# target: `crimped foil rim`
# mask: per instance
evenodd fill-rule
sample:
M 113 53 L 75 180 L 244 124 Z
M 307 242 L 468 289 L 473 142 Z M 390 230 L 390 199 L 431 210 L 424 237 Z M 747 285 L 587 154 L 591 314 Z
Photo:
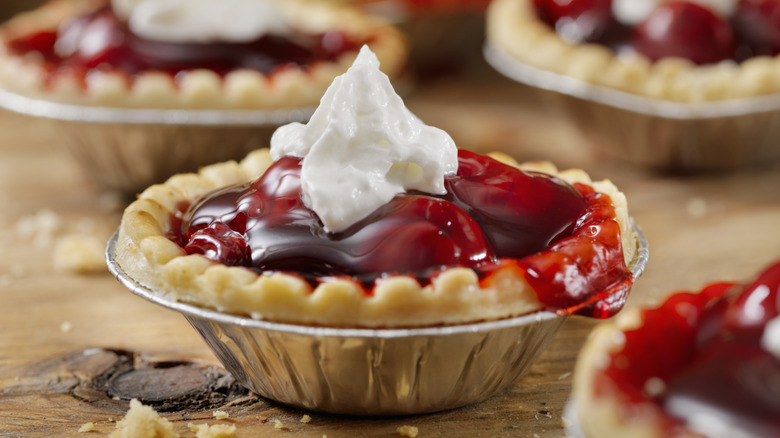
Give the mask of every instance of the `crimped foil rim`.
M 196 109 L 192 110 L 180 109 L 148 109 L 126 108 L 93 106 L 66 104 L 33 98 L 0 89 L 0 107 L 10 111 L 30 116 L 67 121 L 100 123 L 179 125 L 216 126 L 257 126 L 286 124 L 291 120 L 308 120 L 314 111 L 314 107 L 308 107 L 285 109 L 251 110 Z
M 272 322 L 224 313 L 169 299 L 149 289 L 132 278 L 120 267 L 115 258 L 115 249 L 119 231 L 117 230 L 108 241 L 105 253 L 108 269 L 122 284 L 135 294 L 157 304 L 184 314 L 218 322 L 250 328 L 312 336 L 329 337 L 387 338 L 401 338 L 419 336 L 447 336 L 465 333 L 478 333 L 525 325 L 529 323 L 554 319 L 562 316 L 550 311 L 541 311 L 516 317 L 498 320 L 437 327 L 386 329 L 320 327 Z M 648 242 L 640 229 L 631 218 L 631 223 L 638 239 L 638 250 L 631 267 L 631 272 L 635 279 L 642 275 L 649 256 Z
M 685 103 L 651 98 L 633 94 L 590 83 L 568 76 L 538 68 L 514 58 L 498 46 L 486 42 L 483 48 L 484 59 L 498 72 L 511 79 L 534 87 L 567 95 L 636 113 L 669 119 L 690 120 L 740 116 L 759 113 L 766 113 L 780 110 L 780 94 L 773 94 L 764 96 L 708 102 Z

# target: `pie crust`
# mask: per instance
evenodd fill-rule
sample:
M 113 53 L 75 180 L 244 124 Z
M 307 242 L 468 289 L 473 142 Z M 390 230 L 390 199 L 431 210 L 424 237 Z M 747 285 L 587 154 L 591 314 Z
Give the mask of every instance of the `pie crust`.
M 214 109 L 278 109 L 315 106 L 335 77 L 343 73 L 352 64 L 358 50 L 343 53 L 335 62 L 318 62 L 305 69 L 289 68 L 266 75 L 258 71 L 244 69 L 232 71 L 223 77 L 207 69 L 181 71 L 174 77 L 167 73 L 148 71 L 130 77 L 119 70 L 110 71 L 96 70 L 89 72 L 85 78 L 58 70 L 50 78 L 38 53 L 28 53 L 23 56 L 12 54 L 7 47 L 9 41 L 38 32 L 57 28 L 64 20 L 81 15 L 105 5 L 107 0 L 52 0 L 39 8 L 17 16 L 0 27 L 0 88 L 29 97 L 67 104 L 135 108 Z M 340 30 L 353 41 L 370 41 L 369 45 L 380 60 L 384 72 L 392 78 L 398 76 L 404 66 L 406 54 L 406 44 L 400 31 L 377 18 L 348 7 L 329 4 L 325 2 L 308 2 L 301 0 L 287 0 L 279 3 L 295 28 L 306 32 L 321 33 L 331 30 Z
M 518 61 L 543 70 L 571 77 L 589 84 L 596 85 L 654 99 L 681 102 L 705 102 L 756 97 L 780 92 L 780 76 L 776 74 L 780 66 L 780 57 L 758 56 L 749 59 L 740 64 L 731 61 L 699 66 L 688 60 L 679 58 L 666 58 L 654 62 L 640 54 L 617 55 L 607 47 L 597 44 L 571 44 L 560 37 L 552 27 L 538 18 L 532 0 L 494 0 L 489 8 L 487 15 L 487 40 L 489 44 L 502 50 Z
M 717 323 L 702 316 L 706 307 L 712 308 L 727 295 L 741 295 L 747 285 L 733 282 L 720 282 L 709 285 L 697 293 L 680 292 L 667 298 L 659 307 L 635 307 L 624 311 L 614 319 L 596 326 L 590 334 L 577 359 L 573 381 L 570 430 L 579 436 L 598 438 L 706 438 L 707 433 L 695 431 L 695 423 L 704 424 L 726 431 L 716 436 L 728 436 L 738 426 L 726 420 L 721 424 L 712 417 L 729 415 L 714 406 L 710 412 L 702 407 L 697 408 L 702 417 L 696 418 L 694 407 L 690 409 L 686 420 L 678 419 L 654 398 L 666 388 L 664 380 L 648 370 L 667 374 L 680 367 L 685 368 L 687 348 L 661 344 L 670 336 L 677 335 L 694 343 L 703 333 L 712 332 Z M 625 383 L 629 389 L 623 386 L 623 380 L 609 373 L 608 369 L 634 370 L 645 379 L 640 395 L 636 387 L 637 381 Z M 744 406 L 749 406 L 750 401 L 740 398 L 738 389 L 730 387 L 732 381 L 719 382 L 715 376 L 707 375 L 712 385 L 724 387 Z M 754 380 L 748 378 L 748 368 L 740 368 L 739 374 L 745 387 L 754 381 L 758 385 L 770 385 L 771 379 L 767 374 Z M 627 333 L 643 330 L 649 338 L 637 337 L 627 341 Z M 772 287 L 765 284 L 754 283 L 755 291 L 767 291 Z M 653 321 L 660 324 L 650 325 L 643 312 L 654 312 Z M 775 436 L 767 429 L 767 435 L 756 435 L 756 430 L 737 436 Z M 718 361 L 705 353 L 698 359 L 710 363 Z M 686 320 L 692 331 L 679 330 L 681 320 Z M 631 356 L 627 356 L 626 342 L 634 342 Z M 763 312 L 762 304 L 754 304 L 753 316 L 756 308 Z M 765 411 L 758 414 L 769 418 L 771 412 Z M 763 298 L 761 292 L 752 296 Z M 747 307 L 751 300 L 742 302 Z M 771 303 L 773 299 L 769 298 L 764 301 Z M 696 394 L 687 396 L 695 399 Z M 732 341 L 736 346 L 740 341 Z M 642 356 L 636 356 L 638 350 Z
M 639 403 L 632 407 L 633 412 L 630 419 L 622 416 L 624 401 L 616 397 L 596 396 L 594 388 L 596 380 L 601 373 L 602 367 L 608 365 L 610 355 L 621 350 L 625 339 L 623 333 L 639 327 L 642 321 L 640 308 L 630 308 L 623 311 L 613 320 L 597 325 L 590 334 L 578 357 L 574 373 L 572 395 L 576 412 L 571 413 L 577 417 L 576 423 L 585 437 L 612 438 L 663 438 L 666 432 L 658 425 L 663 421 L 661 413 L 655 404 Z M 692 438 L 701 436 L 691 434 Z
M 149 187 L 125 210 L 117 239 L 115 259 L 122 270 L 144 286 L 170 299 L 215 309 L 219 311 L 278 322 L 337 327 L 410 327 L 473 322 L 521 315 L 541 309 L 542 305 L 521 272 L 511 269 L 501 269 L 487 282 L 480 282 L 474 270 L 466 268 L 450 268 L 435 277 L 430 284 L 423 287 L 413 277 L 400 275 L 385 277 L 378 281 L 369 295 L 359 284 L 347 279 L 326 279 L 314 289 L 300 277 L 281 273 L 261 274 L 243 267 L 229 267 L 199 255 L 187 255 L 182 248 L 167 237 L 171 227 L 171 216 L 182 203 L 190 203 L 218 188 L 251 181 L 261 176 L 272 163 L 268 149 L 251 152 L 241 163 L 227 162 L 204 167 L 198 174 L 176 175 L 163 184 Z M 638 238 L 629 221 L 625 197 L 609 180 L 594 182 L 581 170 L 559 171 L 550 163 L 525 163 L 518 167 L 553 174 L 570 183 L 581 182 L 609 195 L 615 208 L 626 263 L 629 267 L 637 254 Z M 518 164 L 504 154 L 495 154 L 491 157 L 509 164 Z

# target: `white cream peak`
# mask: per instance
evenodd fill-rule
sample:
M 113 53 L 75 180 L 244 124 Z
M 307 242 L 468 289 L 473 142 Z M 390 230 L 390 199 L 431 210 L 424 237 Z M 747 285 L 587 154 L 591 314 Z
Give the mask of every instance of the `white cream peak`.
M 289 27 L 279 3 L 267 0 L 112 0 L 112 6 L 116 14 L 127 22 L 132 32 L 142 37 L 157 41 L 183 43 L 237 42 L 247 42 L 255 40 L 267 34 L 284 35 L 289 33 Z
M 414 190 L 435 194 L 445 194 L 444 176 L 458 171 L 457 149 L 451 137 L 441 129 L 426 125 L 407 109 L 402 99 L 394 90 L 389 79 L 379 68 L 379 60 L 367 46 L 363 46 L 357 58 L 347 72 L 335 79 L 322 98 L 320 104 L 307 124 L 293 123 L 280 127 L 271 138 L 271 153 L 275 160 L 286 155 L 303 157 L 301 181 L 305 204 L 316 212 L 329 232 L 343 231 L 389 201 L 398 194 Z
M 771 353 L 780 360 L 780 317 L 775 317 L 766 324 L 761 342 L 763 348 Z
M 612 9 L 613 15 L 617 21 L 627 25 L 637 25 L 643 21 L 661 4 L 669 2 L 671 0 L 612 0 Z M 715 13 L 723 17 L 730 17 L 736 10 L 739 0 L 689 0 L 693 3 L 696 3 L 711 10 Z

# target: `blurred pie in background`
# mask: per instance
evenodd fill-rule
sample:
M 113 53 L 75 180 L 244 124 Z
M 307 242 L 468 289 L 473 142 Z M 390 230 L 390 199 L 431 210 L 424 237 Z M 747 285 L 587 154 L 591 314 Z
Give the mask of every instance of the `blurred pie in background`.
M 0 87 L 18 94 L 57 102 L 117 107 L 250 109 L 289 108 L 315 105 L 335 76 L 346 71 L 362 45 L 368 44 L 381 60 L 385 72 L 392 77 L 398 74 L 405 62 L 406 49 L 400 32 L 378 19 L 354 9 L 320 2 L 243 0 L 177 2 L 164 0 L 54 0 L 37 9 L 17 16 L 0 28 Z

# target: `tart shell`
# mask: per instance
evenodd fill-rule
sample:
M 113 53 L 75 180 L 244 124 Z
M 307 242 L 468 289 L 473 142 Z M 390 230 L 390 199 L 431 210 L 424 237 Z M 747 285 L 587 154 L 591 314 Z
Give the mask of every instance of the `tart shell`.
M 164 293 L 167 298 L 235 314 L 277 322 L 335 327 L 416 327 L 493 320 L 531 313 L 542 309 L 542 304 L 520 270 L 502 269 L 483 285 L 473 270 L 465 268 L 449 268 L 437 275 L 429 285 L 422 286 L 412 277 L 400 275 L 386 277 L 377 282 L 369 295 L 358 283 L 346 278 L 327 279 L 314 288 L 297 276 L 281 273 L 260 274 L 243 267 L 229 267 L 197 255 L 187 255 L 183 249 L 168 238 L 172 215 L 182 203 L 189 203 L 218 188 L 252 181 L 261 175 L 272 163 L 268 150 L 263 149 L 250 153 L 241 163 L 229 162 L 204 167 L 199 173 L 174 176 L 165 183 L 148 188 L 125 211 L 117 238 L 115 260 L 123 271 L 147 288 Z M 553 174 L 570 183 L 585 183 L 610 196 L 615 208 L 626 264 L 633 262 L 638 255 L 638 236 L 631 226 L 624 195 L 609 181 L 594 182 L 581 170 L 558 171 L 550 163 L 526 163 L 518 167 Z M 501 155 L 493 157 L 511 163 L 511 158 Z
M 682 58 L 666 58 L 653 62 L 642 54 L 617 55 L 610 49 L 599 44 L 572 44 L 561 38 L 552 27 L 538 18 L 532 0 L 495 0 L 489 8 L 487 36 L 488 42 L 508 52 L 512 57 L 535 67 L 574 78 L 584 82 L 650 98 L 675 102 L 708 102 L 733 99 L 744 99 L 776 93 L 780 93 L 780 77 L 776 73 L 780 66 L 780 57 L 759 56 L 751 58 L 740 64 L 731 61 L 699 66 Z
M 315 106 L 334 78 L 345 71 L 357 56 L 357 51 L 346 52 L 334 62 L 318 62 L 306 68 L 285 68 L 267 75 L 257 71 L 242 69 L 231 72 L 223 77 L 209 70 L 201 69 L 180 72 L 174 77 L 166 73 L 148 71 L 131 76 L 116 70 L 95 70 L 88 73 L 85 78 L 63 71 L 47 72 L 44 63 L 36 53 L 28 53 L 20 56 L 9 52 L 7 42 L 36 32 L 55 29 L 65 20 L 88 12 L 106 4 L 105 0 L 52 0 L 39 8 L 16 16 L 0 28 L 0 87 L 23 96 L 66 104 L 129 108 L 197 109 L 276 109 Z M 339 29 L 354 41 L 369 41 L 369 45 L 381 62 L 383 71 L 391 77 L 396 77 L 403 68 L 406 55 L 406 44 L 400 31 L 378 19 L 351 8 L 335 6 L 320 2 L 295 1 L 279 2 L 294 28 L 313 33 Z

